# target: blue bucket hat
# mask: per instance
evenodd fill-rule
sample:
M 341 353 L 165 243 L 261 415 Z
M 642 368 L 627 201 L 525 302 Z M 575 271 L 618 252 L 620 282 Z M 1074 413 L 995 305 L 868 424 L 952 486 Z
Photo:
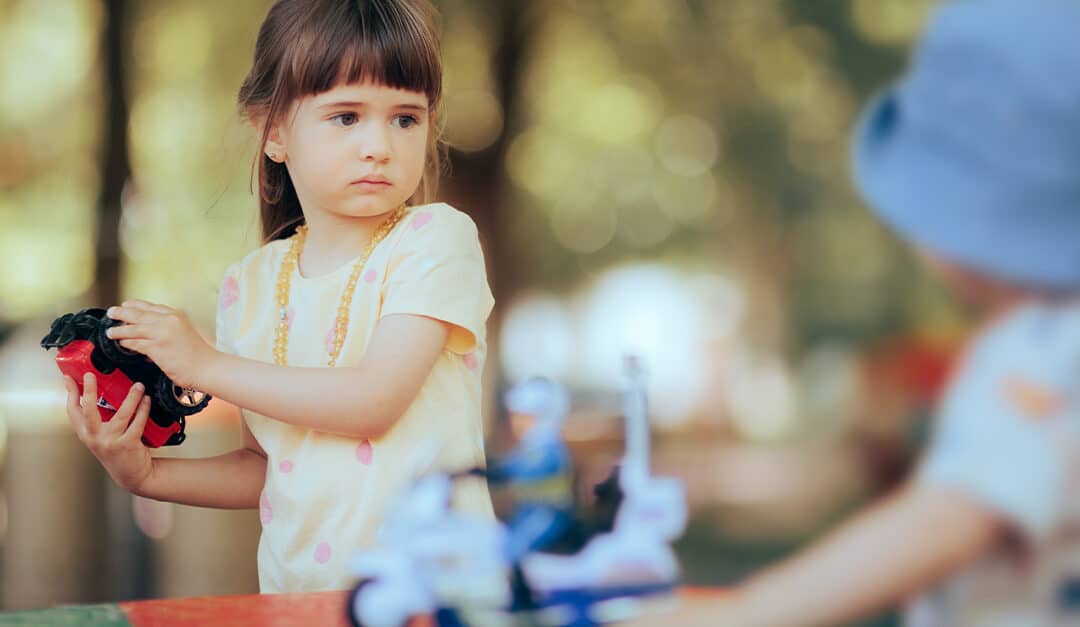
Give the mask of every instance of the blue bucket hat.
M 945 259 L 999 278 L 1034 288 L 1080 289 L 1080 0 L 952 0 L 937 9 L 916 50 L 907 75 L 877 96 L 865 109 L 856 128 L 853 149 L 854 180 L 860 192 L 882 220 L 914 244 Z

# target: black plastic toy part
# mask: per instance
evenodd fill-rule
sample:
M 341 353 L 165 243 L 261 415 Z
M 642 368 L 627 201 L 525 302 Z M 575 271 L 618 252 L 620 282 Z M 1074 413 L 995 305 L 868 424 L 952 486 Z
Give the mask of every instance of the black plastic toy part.
M 123 322 L 106 317 L 106 310 L 99 308 L 90 308 L 74 313 L 68 313 L 54 320 L 49 333 L 42 339 L 41 346 L 46 349 L 57 348 L 61 350 L 75 340 L 87 340 L 93 345 L 88 364 L 82 364 L 84 369 L 106 377 L 119 370 L 132 382 L 142 382 L 151 401 L 150 420 L 163 427 L 168 427 L 174 423 L 180 423 L 179 432 L 173 434 L 164 445 L 179 445 L 185 438 L 185 418 L 206 408 L 211 398 L 209 394 L 175 385 L 151 360 L 141 354 L 128 350 L 106 335 L 106 330 Z M 63 356 L 62 352 L 58 357 L 59 362 Z

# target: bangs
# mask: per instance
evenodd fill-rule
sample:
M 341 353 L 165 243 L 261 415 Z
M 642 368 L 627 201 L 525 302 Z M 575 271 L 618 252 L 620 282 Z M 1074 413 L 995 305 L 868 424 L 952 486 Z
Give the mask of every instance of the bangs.
M 441 95 L 441 66 L 436 35 L 429 29 L 430 19 L 419 13 L 420 9 L 402 3 L 379 0 L 354 0 L 347 2 L 318 2 L 299 38 L 295 41 L 282 65 L 278 81 L 283 90 L 296 91 L 287 95 L 286 100 L 323 93 L 339 85 L 368 81 L 384 86 L 424 93 L 428 98 L 430 108 L 437 108 Z

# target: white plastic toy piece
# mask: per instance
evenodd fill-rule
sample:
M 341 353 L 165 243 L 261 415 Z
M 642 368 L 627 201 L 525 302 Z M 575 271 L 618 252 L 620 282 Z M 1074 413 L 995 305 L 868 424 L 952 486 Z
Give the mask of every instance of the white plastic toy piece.
M 505 540 L 505 530 L 495 521 L 463 516 L 449 509 L 453 478 L 445 474 L 434 474 L 423 477 L 400 499 L 381 529 L 378 546 L 355 556 L 351 567 L 362 583 L 350 594 L 348 613 L 354 624 L 366 627 L 402 627 L 413 617 L 433 614 L 440 606 L 504 608 L 510 601 L 507 569 L 501 550 Z
M 620 485 L 624 492 L 646 482 L 649 476 L 649 463 L 650 455 L 646 387 L 644 373 L 637 359 L 631 356 L 626 358 L 624 366 L 628 383 L 627 388 L 624 392 L 623 406 L 625 438 L 625 450 L 620 469 Z
M 678 580 L 679 567 L 670 543 L 683 532 L 687 518 L 683 484 L 677 479 L 651 476 L 649 466 L 649 434 L 643 376 L 635 360 L 627 360 L 629 385 L 623 400 L 627 445 L 618 476 L 623 495 L 612 531 L 591 538 L 580 551 L 570 556 L 531 552 L 520 561 L 521 574 L 537 603 L 526 620 L 530 625 L 599 624 L 624 619 L 640 613 L 642 606 L 669 600 Z M 411 618 L 451 607 L 461 625 L 522 624 L 508 614 L 512 599 L 511 574 L 513 565 L 506 562 L 507 531 L 499 522 L 457 515 L 449 505 L 454 477 L 437 473 L 420 479 L 392 510 L 379 536 L 379 546 L 355 557 L 354 572 L 362 581 L 350 597 L 349 614 L 355 625 L 367 627 L 401 627 Z M 560 385 L 537 379 L 514 387 L 505 400 L 510 411 L 534 416 L 534 426 L 527 431 L 539 444 L 557 438 L 570 403 Z
M 685 529 L 688 515 L 683 483 L 678 479 L 652 476 L 650 468 L 649 452 L 649 432 L 644 377 L 636 358 L 628 357 L 626 367 L 630 385 L 626 393 L 624 414 L 626 422 L 626 449 L 620 468 L 619 482 L 623 492 L 623 501 L 616 518 L 616 532 L 623 531 L 643 532 L 669 542 L 679 537 Z
M 627 596 L 607 599 L 586 610 L 586 621 L 600 623 L 623 619 L 638 613 L 645 597 L 665 597 L 665 587 L 673 591 L 679 575 L 678 562 L 669 544 L 683 532 L 687 519 L 685 492 L 682 482 L 677 479 L 651 476 L 649 468 L 649 435 L 643 377 L 635 359 L 626 361 L 629 383 L 624 402 L 626 449 L 619 471 L 619 480 L 623 495 L 612 532 L 592 538 L 577 554 L 567 556 L 536 553 L 526 556 L 522 563 L 523 573 L 535 592 L 543 596 L 566 590 L 593 591 L 602 599 L 604 590 L 619 589 L 627 591 Z M 566 607 L 566 611 L 551 614 L 571 616 L 582 609 Z M 580 623 L 582 618 L 570 618 Z

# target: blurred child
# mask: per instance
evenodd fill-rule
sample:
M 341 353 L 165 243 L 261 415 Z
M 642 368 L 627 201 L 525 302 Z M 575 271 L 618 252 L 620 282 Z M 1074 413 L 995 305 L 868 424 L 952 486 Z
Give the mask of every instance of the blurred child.
M 936 432 L 915 475 L 901 489 L 799 555 L 760 574 L 719 599 L 688 608 L 677 624 L 744 627 L 836 625 L 907 603 L 906 625 L 924 627 L 1076 625 L 1080 623 L 1080 32 L 1080 3 L 1073 0 L 957 0 L 941 5 L 919 45 L 909 75 L 868 107 L 855 139 L 855 180 L 871 208 L 919 251 L 957 296 L 983 314 L 985 322 L 956 368 L 937 413 Z
M 177 385 L 201 389 L 243 408 L 242 448 L 217 457 L 201 459 L 152 458 L 139 439 L 150 405 L 136 386 L 110 423 L 99 420 L 94 377 L 86 378 L 82 399 L 70 379 L 68 413 L 77 434 L 121 487 L 145 497 L 207 507 L 258 508 L 263 526 L 257 557 L 262 592 L 344 589 L 353 583 L 348 561 L 352 553 L 373 543 L 389 504 L 419 476 L 436 469 L 458 470 L 484 464 L 480 393 L 486 321 L 493 305 L 476 228 L 470 217 L 445 204 L 429 203 L 437 178 L 442 73 L 433 8 L 428 0 L 277 0 L 260 28 L 252 67 L 239 92 L 239 108 L 259 133 L 258 166 L 263 245 L 227 270 L 218 305 L 217 349 L 205 343 L 182 311 L 137 300 L 109 309 L 108 316 L 126 322 L 108 332 L 126 348 L 148 355 Z M 485 485 L 469 482 L 455 502 L 465 512 L 494 516 Z

